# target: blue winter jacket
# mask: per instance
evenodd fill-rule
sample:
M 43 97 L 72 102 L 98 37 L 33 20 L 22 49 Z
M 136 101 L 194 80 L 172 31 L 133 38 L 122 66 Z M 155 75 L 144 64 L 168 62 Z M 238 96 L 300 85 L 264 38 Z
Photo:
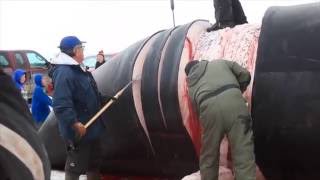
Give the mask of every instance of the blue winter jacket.
M 61 134 L 65 140 L 76 141 L 76 136 L 75 131 L 73 128 L 73 123 L 80 122 L 85 125 L 99 110 L 101 105 L 99 93 L 95 82 L 90 72 L 85 72 L 79 65 L 69 61 L 72 61 L 70 57 L 62 53 L 58 59 L 51 72 L 52 78 L 54 84 L 53 105 L 53 109 L 58 120 L 59 128 Z M 104 128 L 102 121 L 98 118 L 92 125 L 88 127 L 85 136 L 80 140 L 85 141 L 96 139 L 100 135 Z
M 50 110 L 49 106 L 52 106 L 52 101 L 44 91 L 42 83 L 42 75 L 40 74 L 36 74 L 34 78 L 35 83 L 36 87 L 35 87 L 32 99 L 32 115 L 35 121 L 38 123 L 44 122 L 50 112 Z

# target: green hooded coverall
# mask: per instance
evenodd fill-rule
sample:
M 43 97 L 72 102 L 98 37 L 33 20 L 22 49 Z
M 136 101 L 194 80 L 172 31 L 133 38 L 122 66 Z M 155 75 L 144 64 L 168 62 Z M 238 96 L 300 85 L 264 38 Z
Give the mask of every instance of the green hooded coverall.
M 236 180 L 255 180 L 255 163 L 253 139 L 252 122 L 245 99 L 243 98 L 242 94 L 250 82 L 251 77 L 248 71 L 235 62 L 224 60 L 215 60 L 211 62 L 205 61 L 200 61 L 191 68 L 187 77 L 187 81 L 189 89 L 189 95 L 200 117 L 199 117 L 202 128 L 202 137 L 201 135 L 202 146 L 200 154 L 200 172 L 202 180 L 218 180 L 219 164 L 219 156 L 220 144 L 225 134 L 227 134 L 231 147 Z

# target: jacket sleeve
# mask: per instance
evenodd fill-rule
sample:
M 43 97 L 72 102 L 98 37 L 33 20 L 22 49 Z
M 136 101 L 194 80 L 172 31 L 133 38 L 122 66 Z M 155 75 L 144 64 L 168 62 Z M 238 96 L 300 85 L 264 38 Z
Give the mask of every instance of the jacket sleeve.
M 238 64 L 238 63 L 230 61 L 226 61 L 228 65 L 232 71 L 233 73 L 236 76 L 238 83 L 239 81 L 240 89 L 243 93 L 244 92 L 249 84 L 251 80 L 251 76 L 249 71 Z
M 74 86 L 73 85 L 71 81 L 68 77 L 67 75 L 60 74 L 55 78 L 54 87 L 55 87 L 53 103 L 53 109 L 56 116 L 59 121 L 64 128 L 70 128 L 70 126 L 76 122 L 77 117 L 74 106 L 72 94 Z

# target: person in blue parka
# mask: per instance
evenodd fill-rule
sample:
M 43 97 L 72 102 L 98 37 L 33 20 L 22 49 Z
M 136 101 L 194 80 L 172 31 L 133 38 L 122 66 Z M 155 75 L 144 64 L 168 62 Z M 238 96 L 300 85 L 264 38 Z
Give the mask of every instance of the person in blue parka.
M 44 88 L 48 83 L 47 78 L 42 76 L 41 74 L 36 74 L 34 78 L 35 84 L 36 85 L 34 91 L 32 101 L 32 115 L 38 126 L 39 128 L 41 125 L 45 120 L 49 114 L 50 113 L 50 109 L 49 106 L 52 106 L 52 101 L 50 97 L 44 92 Z
M 27 92 L 24 87 L 24 86 L 26 82 L 26 71 L 22 69 L 17 69 L 13 72 L 12 77 L 17 89 L 21 92 L 22 97 L 26 100 L 27 103 L 28 100 Z

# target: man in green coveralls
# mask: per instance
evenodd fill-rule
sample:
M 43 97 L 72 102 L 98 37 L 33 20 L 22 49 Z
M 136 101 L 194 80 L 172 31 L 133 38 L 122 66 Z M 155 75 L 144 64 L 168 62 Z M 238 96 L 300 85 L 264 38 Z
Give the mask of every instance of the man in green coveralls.
M 252 127 L 252 122 L 245 99 L 243 98 L 242 94 L 246 89 L 250 82 L 251 78 L 250 73 L 244 68 L 235 62 L 225 60 L 199 61 L 194 60 L 188 63 L 185 68 L 189 90 L 189 95 L 195 108 L 198 113 L 202 129 L 202 146 L 200 154 L 200 172 L 202 180 L 218 180 L 219 164 L 219 156 L 220 144 L 225 134 L 227 135 L 231 146 L 231 151 L 233 159 L 233 163 L 235 170 L 235 176 L 237 180 L 255 180 L 255 163 L 253 137 Z

